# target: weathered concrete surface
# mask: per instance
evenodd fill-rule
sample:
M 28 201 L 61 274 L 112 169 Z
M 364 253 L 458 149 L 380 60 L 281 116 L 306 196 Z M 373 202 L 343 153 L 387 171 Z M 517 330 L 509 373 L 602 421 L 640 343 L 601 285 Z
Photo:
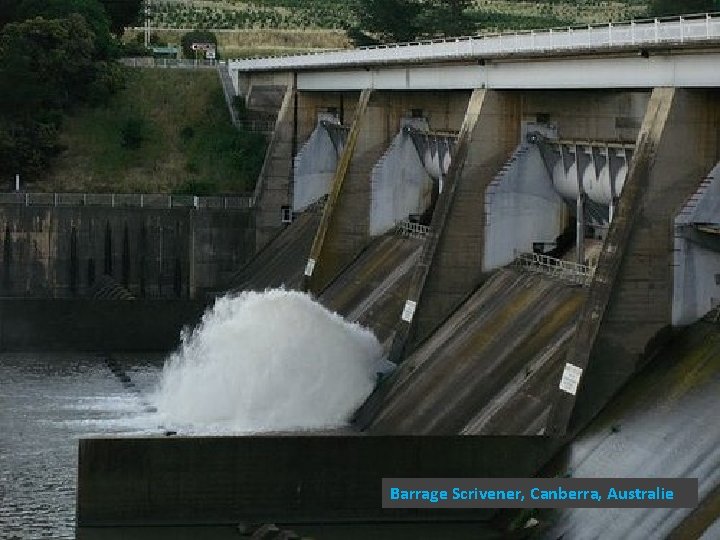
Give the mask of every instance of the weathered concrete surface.
M 716 323 L 700 322 L 676 335 L 644 372 L 635 377 L 588 427 L 584 429 L 552 467 L 543 472 L 543 476 L 570 474 L 574 477 L 603 477 L 698 478 L 700 504 L 697 509 L 646 509 L 628 510 L 610 509 L 594 510 L 571 509 L 555 512 L 551 519 L 556 524 L 548 534 L 548 538 L 697 538 L 718 518 L 716 498 L 714 505 L 710 499 L 716 497 L 720 481 L 720 424 L 716 419 L 720 401 L 720 327 Z
M 317 123 L 318 115 L 330 112 L 336 115 L 341 123 L 354 114 L 358 93 L 354 92 L 345 93 L 303 92 L 295 92 L 292 84 L 288 84 L 278 115 L 276 126 L 268 146 L 264 164 L 258 179 L 255 193 L 257 208 L 257 250 L 262 249 L 283 227 L 281 216 L 283 207 L 292 207 L 293 197 L 293 161 L 301 146 L 309 138 Z
M 343 137 L 347 135 L 346 129 L 338 124 L 338 118 L 333 115 L 326 114 L 320 116 L 316 127 L 308 139 L 302 146 L 294 159 L 293 180 L 293 212 L 300 212 L 330 192 L 331 184 L 344 143 Z
M 358 213 L 349 211 L 352 206 L 346 200 L 351 194 L 345 185 L 357 146 L 362 127 L 364 124 L 371 92 L 363 91 L 360 96 L 350 125 L 346 143 L 340 156 L 337 168 L 331 183 L 331 188 L 312 247 L 305 272 L 304 289 L 319 294 L 352 258 L 346 253 L 355 254 L 360 248 L 359 244 L 364 243 L 364 236 L 362 232 L 362 225 L 353 225 L 353 219 L 358 217 Z M 350 238 L 343 238 L 339 227 L 342 222 L 354 229 L 354 242 L 350 242 Z M 360 212 L 362 217 L 363 197 L 358 197 Z
M 410 133 L 404 126 L 393 139 L 387 149 L 371 171 L 371 198 L 369 224 L 369 234 L 374 237 L 388 232 L 400 221 L 408 219 L 411 214 L 422 215 L 432 205 L 434 183 L 421 158 Z
M 391 233 L 375 239 L 360 255 L 319 297 L 319 301 L 330 309 L 339 313 L 349 320 L 357 322 L 371 329 L 382 343 L 391 339 L 400 320 L 400 315 L 407 293 L 407 288 L 411 274 L 419 258 L 423 242 L 419 239 L 401 237 Z
M 306 523 L 374 523 L 391 521 L 422 522 L 463 522 L 485 520 L 492 516 L 493 510 L 472 510 L 457 512 L 422 510 L 382 510 L 380 503 L 380 480 L 385 477 L 524 477 L 537 470 L 555 445 L 554 441 L 544 438 L 499 437 L 495 438 L 461 437 L 260 436 L 256 437 L 235 437 L 82 439 L 79 448 L 77 522 L 79 527 L 199 525 L 241 523 L 280 523 L 290 525 Z
M 411 324 L 397 335 L 393 350 L 393 360 L 398 360 L 413 349 L 439 325 L 480 282 L 482 271 L 482 255 L 484 231 L 484 193 L 487 186 L 518 142 L 520 124 L 518 100 L 510 96 L 482 90 L 473 93 L 466 110 L 454 157 L 446 179 L 446 187 L 439 199 L 432 220 L 432 230 L 410 290 L 409 300 L 417 302 L 417 310 Z
M 263 165 L 256 184 L 254 195 L 256 206 L 256 250 L 262 249 L 278 231 L 282 225 L 281 211 L 283 206 L 289 206 L 291 201 L 290 190 L 292 171 L 292 160 L 296 138 L 295 123 L 294 119 L 296 98 L 297 94 L 292 83 L 287 86 L 280 106 L 274 131 L 269 140 Z
M 528 380 L 538 372 L 542 380 L 546 371 L 555 371 L 562 347 L 574 326 L 575 318 L 584 298 L 584 291 L 543 277 L 508 269 L 499 271 L 446 321 L 441 328 L 399 367 L 368 401 L 358 415 L 358 422 L 372 433 L 425 435 L 469 433 L 537 434 L 542 431 L 550 402 L 545 401 L 536 408 L 533 398 L 545 396 L 542 386 Z M 502 406 L 513 398 L 518 406 L 529 405 L 536 414 L 530 415 L 524 411 Z M 528 422 L 520 426 L 519 418 Z
M 534 243 L 554 243 L 567 226 L 569 215 L 568 206 L 554 188 L 551 178 L 545 165 L 539 147 L 533 144 L 522 143 L 494 180 L 488 186 L 485 195 L 485 228 L 484 251 L 482 259 L 483 271 L 490 271 L 511 263 L 519 253 L 532 253 Z
M 468 141 L 459 140 L 457 153 L 447 177 L 448 189 L 440 198 L 433 222 L 433 233 L 414 283 L 410 299 L 419 304 L 405 343 L 398 343 L 394 354 L 399 357 L 410 352 L 430 334 L 479 284 L 482 276 L 486 220 L 485 211 L 485 190 L 519 143 L 529 124 L 549 126 L 563 139 L 578 140 L 635 140 L 641 123 L 649 95 L 645 92 L 591 91 L 572 91 L 500 92 L 483 90 L 480 109 L 468 112 Z
M 254 235 L 251 210 L 228 210 L 177 208 L 163 209 L 121 207 L 1 205 L 0 213 L 0 295 L 12 297 L 85 297 L 92 293 L 94 284 L 104 275 L 110 276 L 138 298 L 199 298 L 227 281 L 234 271 L 252 256 L 254 249 Z
M 17 299 L 2 298 L 0 302 L 0 352 L 21 352 L 36 351 L 43 352 L 64 351 L 105 353 L 110 352 L 169 352 L 179 344 L 181 330 L 187 325 L 193 325 L 200 319 L 205 307 L 205 302 L 193 301 L 157 299 L 149 300 L 43 299 L 26 298 Z
M 559 390 L 551 427 L 553 433 L 574 432 L 589 421 L 653 351 L 660 332 L 670 327 L 672 321 L 673 261 L 673 221 L 676 213 L 720 157 L 720 102 L 716 91 L 657 89 L 653 93 L 617 213 L 601 256 L 588 301 L 584 306 L 578 331 L 566 361 L 586 370 L 581 380 L 577 398 Z
M 278 234 L 247 264 L 233 276 L 229 283 L 228 288 L 236 292 L 244 290 L 262 291 L 269 288 L 275 288 L 283 286 L 290 289 L 300 289 L 303 282 L 303 274 L 308 255 L 319 224 L 322 211 L 321 207 L 315 207 L 299 215 L 293 223 L 289 225 Z
M 684 325 L 691 324 L 716 307 L 720 306 L 720 231 L 720 165 L 717 165 L 702 183 L 700 187 L 687 201 L 675 219 L 675 236 L 673 309 L 672 318 L 673 325 Z
M 349 162 L 343 166 L 341 182 L 338 186 L 337 202 L 327 208 L 331 214 L 326 232 L 322 232 L 322 256 L 318 252 L 311 256 L 317 260 L 317 268 L 308 285 L 310 290 L 317 293 L 323 290 L 345 266 L 350 263 L 370 241 L 371 171 L 388 147 L 393 137 L 397 134 L 404 119 L 415 116 L 426 118 L 432 131 L 457 131 L 460 127 L 468 97 L 466 92 L 435 93 L 431 92 L 387 92 L 372 94 L 366 109 L 358 119 L 356 140 L 350 149 L 350 137 L 346 146 Z

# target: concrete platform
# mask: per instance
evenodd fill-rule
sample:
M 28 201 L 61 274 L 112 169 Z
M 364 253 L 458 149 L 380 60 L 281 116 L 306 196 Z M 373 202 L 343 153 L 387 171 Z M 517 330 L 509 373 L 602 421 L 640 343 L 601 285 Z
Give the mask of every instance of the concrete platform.
M 79 527 L 117 527 L 233 525 L 239 523 L 282 523 L 289 527 L 323 525 L 368 525 L 381 523 L 484 522 L 495 514 L 490 510 L 382 510 L 381 505 L 381 479 L 385 477 L 498 477 L 527 476 L 538 470 L 553 452 L 557 443 L 551 439 L 512 437 L 395 437 L 308 436 L 106 438 L 80 440 L 79 455 L 77 521 Z

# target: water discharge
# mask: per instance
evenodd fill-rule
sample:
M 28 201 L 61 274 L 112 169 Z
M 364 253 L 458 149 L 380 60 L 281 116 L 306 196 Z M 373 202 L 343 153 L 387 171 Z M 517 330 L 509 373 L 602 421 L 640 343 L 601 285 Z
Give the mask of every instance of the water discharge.
M 271 290 L 263 293 L 247 292 L 218 299 L 193 332 L 184 336 L 180 349 L 166 362 L 154 400 L 165 424 L 204 431 L 254 432 L 330 428 L 345 425 L 354 411 L 371 392 L 382 365 L 382 347 L 371 332 L 330 312 L 305 294 L 283 290 Z

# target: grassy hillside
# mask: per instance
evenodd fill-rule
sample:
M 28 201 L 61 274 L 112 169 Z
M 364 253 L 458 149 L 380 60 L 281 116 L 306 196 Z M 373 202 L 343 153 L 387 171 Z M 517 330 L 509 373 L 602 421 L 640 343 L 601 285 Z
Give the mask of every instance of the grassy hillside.
M 267 28 L 269 29 L 227 29 L 213 30 L 217 38 L 221 56 L 225 58 L 237 58 L 260 55 L 300 53 L 321 48 L 346 48 L 351 45 L 344 31 L 318 28 L 301 28 L 288 30 Z M 160 43 L 168 43 L 179 44 L 183 34 L 188 31 L 168 28 L 153 30 L 153 37 Z M 142 29 L 127 29 L 125 36 L 126 41 L 140 41 L 144 38 Z
M 231 124 L 218 76 L 215 71 L 140 70 L 128 70 L 128 82 L 126 88 L 113 98 L 108 107 L 79 110 L 65 119 L 61 139 L 67 149 L 54 165 L 49 180 L 34 188 L 44 190 L 137 192 L 242 193 L 252 190 L 263 160 L 265 140 L 261 135 L 237 131 Z
M 296 53 L 319 48 L 341 48 L 351 46 L 344 29 L 358 24 L 351 1 L 339 2 L 332 0 L 255 0 L 250 2 L 238 0 L 153 0 L 150 23 L 158 43 L 179 43 L 181 35 L 189 29 L 211 29 L 217 32 L 221 54 L 224 58 L 287 53 Z M 626 20 L 645 16 L 648 0 L 555 0 L 533 1 L 497 0 L 475 0 L 470 15 L 475 22 L 477 33 L 521 29 L 533 29 Z M 142 31 L 128 30 L 126 40 L 142 40 Z
M 352 2 L 337 2 L 333 0 L 256 0 L 252 2 L 243 2 L 231 0 L 157 0 L 153 2 L 151 25 L 160 28 L 271 29 L 291 30 L 296 29 L 342 29 L 357 23 L 352 8 Z M 647 0 L 557 0 L 535 1 L 493 0 L 475 0 L 472 13 L 478 22 L 478 30 L 494 30 L 508 28 L 536 28 L 546 26 L 607 22 L 611 20 L 626 20 L 643 15 L 647 7 Z

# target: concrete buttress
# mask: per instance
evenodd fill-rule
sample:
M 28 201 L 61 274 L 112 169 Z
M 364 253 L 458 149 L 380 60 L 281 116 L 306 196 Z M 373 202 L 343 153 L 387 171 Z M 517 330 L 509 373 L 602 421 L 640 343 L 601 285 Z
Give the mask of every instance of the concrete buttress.
M 480 283 L 482 276 L 482 262 L 484 227 L 483 201 L 485 189 L 515 147 L 519 136 L 519 120 L 514 96 L 478 88 L 471 96 L 455 149 L 455 154 L 445 180 L 445 188 L 439 199 L 432 219 L 431 230 L 409 291 L 405 320 L 396 335 L 391 358 L 396 361 L 434 330 Z
M 638 139 L 635 153 L 608 237 L 601 254 L 588 299 L 580 315 L 577 333 L 570 347 L 562 384 L 566 390 L 558 390 L 549 425 L 550 434 L 575 433 L 592 418 L 651 355 L 672 321 L 673 263 L 673 224 L 676 214 L 718 159 L 719 146 L 720 104 L 714 91 L 658 88 L 653 91 Z
M 352 253 L 346 250 L 357 251 L 362 248 L 368 232 L 357 230 L 354 243 L 338 229 L 339 213 L 352 203 L 350 195 L 344 188 L 346 176 L 356 149 L 358 139 L 372 91 L 364 90 L 361 94 L 338 165 L 331 183 L 331 189 L 311 251 L 305 273 L 305 289 L 318 294 L 346 264 L 352 260 Z

